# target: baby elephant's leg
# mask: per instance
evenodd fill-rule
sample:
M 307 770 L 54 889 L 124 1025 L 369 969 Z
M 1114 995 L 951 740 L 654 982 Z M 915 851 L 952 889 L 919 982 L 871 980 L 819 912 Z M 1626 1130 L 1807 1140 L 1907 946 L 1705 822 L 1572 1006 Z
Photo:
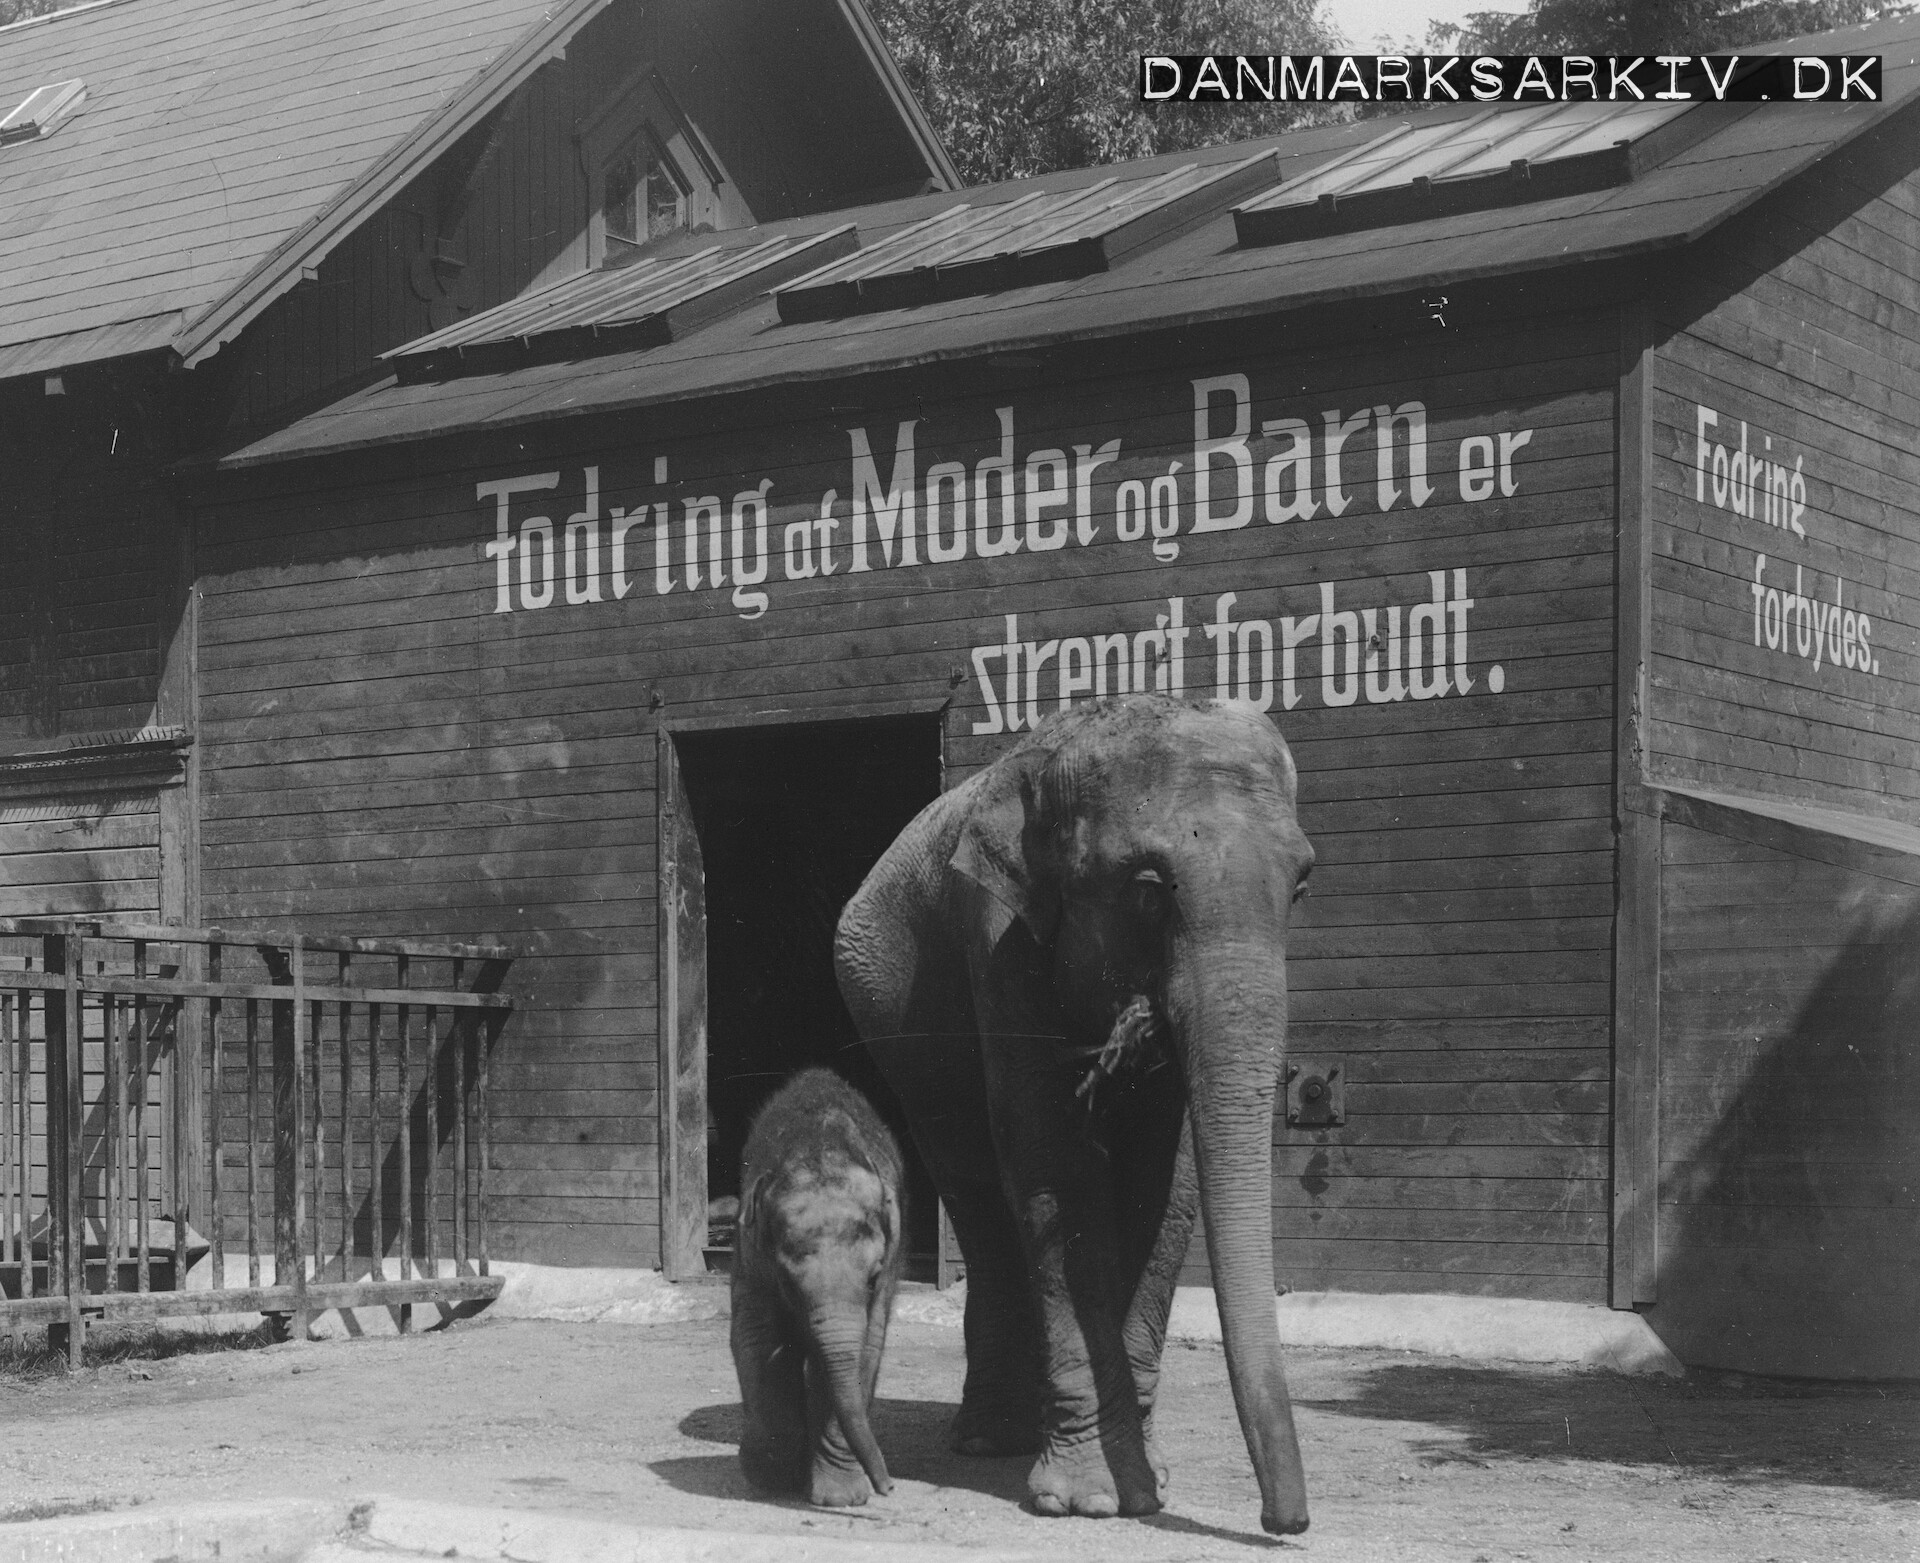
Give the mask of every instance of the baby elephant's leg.
M 804 1378 L 805 1350 L 789 1329 L 777 1306 L 748 1295 L 736 1296 L 731 1331 L 733 1353 L 742 1394 L 744 1422 L 741 1456 L 744 1471 L 753 1484 L 768 1491 L 795 1492 L 805 1488 L 810 1447 Z

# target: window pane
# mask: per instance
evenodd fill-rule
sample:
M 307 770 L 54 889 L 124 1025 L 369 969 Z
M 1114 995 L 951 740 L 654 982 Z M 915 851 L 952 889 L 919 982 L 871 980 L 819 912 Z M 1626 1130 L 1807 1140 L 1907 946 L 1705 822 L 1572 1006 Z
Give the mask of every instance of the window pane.
M 639 230 L 639 188 L 641 177 L 637 147 L 629 143 L 606 164 L 603 216 L 606 235 L 633 243 L 639 243 L 643 237 Z
M 649 161 L 646 180 L 647 204 L 647 238 L 656 238 L 676 231 L 686 226 L 687 202 L 678 182 L 670 171 L 657 158 Z

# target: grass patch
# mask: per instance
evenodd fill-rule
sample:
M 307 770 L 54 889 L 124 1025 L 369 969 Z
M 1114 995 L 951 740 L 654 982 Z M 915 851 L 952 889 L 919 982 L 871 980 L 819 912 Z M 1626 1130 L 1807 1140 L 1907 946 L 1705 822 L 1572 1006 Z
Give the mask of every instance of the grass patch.
M 84 1350 L 84 1368 L 99 1369 L 121 1364 L 257 1349 L 273 1344 L 272 1325 L 267 1322 L 251 1330 L 212 1333 L 167 1331 L 151 1324 L 127 1325 L 96 1325 L 88 1330 Z M 0 1385 L 19 1386 L 64 1377 L 68 1371 L 66 1353 L 48 1350 L 43 1327 L 27 1334 L 17 1348 L 7 1336 L 0 1336 Z M 0 1510 L 1 1519 L 12 1511 Z

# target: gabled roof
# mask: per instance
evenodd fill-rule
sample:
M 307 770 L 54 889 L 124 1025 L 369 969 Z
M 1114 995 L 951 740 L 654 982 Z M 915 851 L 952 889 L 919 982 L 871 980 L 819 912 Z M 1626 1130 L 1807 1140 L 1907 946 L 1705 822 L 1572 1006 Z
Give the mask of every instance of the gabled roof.
M 1715 128 L 1627 183 L 1514 205 L 1422 218 L 1290 242 L 1242 245 L 1226 208 L 1107 271 L 829 320 L 782 322 L 772 298 L 758 298 L 701 331 L 644 349 L 430 383 L 376 385 L 225 457 L 229 469 L 335 450 L 361 449 L 470 430 L 498 430 L 557 417 L 675 404 L 703 397 L 1223 320 L 1231 320 L 1486 278 L 1659 253 L 1694 242 L 1863 134 L 1890 121 L 1920 166 L 1920 15 L 1771 46 L 1769 53 L 1882 54 L 1885 100 L 1876 104 L 1699 105 L 1687 111 Z M 1141 180 L 1191 161 L 1206 171 L 1265 153 L 1275 161 L 1275 184 L 1310 172 L 1396 128 L 1391 120 L 1373 119 L 1108 169 L 1079 170 L 967 192 L 975 206 L 1088 187 L 1115 174 Z M 864 250 L 953 206 L 954 197 L 943 193 L 769 226 L 760 235 L 802 235 L 852 221 Z
M 0 29 L 0 114 L 46 84 L 78 78 L 86 84 L 86 106 L 45 139 L 0 147 L 0 378 L 168 347 L 190 363 L 218 349 L 548 59 L 611 0 L 99 0 L 95 3 Z M 918 117 L 903 128 L 916 143 L 931 141 Z M 856 0 L 838 0 L 850 28 Z

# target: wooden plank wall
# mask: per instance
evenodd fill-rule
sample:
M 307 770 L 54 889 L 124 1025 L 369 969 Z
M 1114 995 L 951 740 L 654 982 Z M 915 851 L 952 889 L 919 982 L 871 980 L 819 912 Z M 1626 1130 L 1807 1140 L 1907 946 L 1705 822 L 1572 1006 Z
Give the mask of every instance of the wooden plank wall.
M 669 414 L 525 431 L 521 454 L 430 455 L 382 480 L 361 461 L 289 469 L 202 527 L 205 917 L 320 922 L 362 931 L 507 939 L 530 950 L 497 1079 L 503 1255 L 584 1263 L 654 1263 L 657 1253 L 655 724 L 787 722 L 954 704 L 948 718 L 950 781 L 1000 750 L 981 675 L 997 681 L 1011 616 L 1021 643 L 1153 631 L 1157 615 L 1184 614 L 1184 692 L 1215 692 L 1210 624 L 1226 591 L 1233 623 L 1314 615 L 1330 582 L 1340 611 L 1402 609 L 1470 596 L 1469 696 L 1324 705 L 1318 638 L 1299 646 L 1295 709 L 1273 709 L 1301 765 L 1304 821 L 1321 856 L 1293 958 L 1294 1052 L 1348 1060 L 1350 1124 L 1328 1133 L 1277 1132 L 1276 1214 L 1281 1274 L 1292 1286 L 1461 1291 L 1599 1301 L 1606 1298 L 1615 319 L 1602 310 L 1354 351 L 1302 353 L 1243 329 L 1235 357 L 1105 378 L 1059 378 L 821 418 L 818 396 L 738 431 Z M 865 575 L 849 568 L 850 426 L 865 428 L 885 484 L 902 420 L 915 419 L 917 479 L 936 461 L 998 459 L 1002 407 L 1012 407 L 1015 471 L 1033 451 L 1122 444 L 1088 482 L 1091 545 L 929 565 L 888 567 L 875 542 Z M 1390 511 L 1380 509 L 1372 428 L 1362 417 L 1342 461 L 1346 513 L 1193 535 L 1194 376 L 1247 375 L 1253 473 L 1287 444 L 1258 432 L 1265 418 L 1303 418 L 1315 432 L 1314 485 L 1324 498 L 1324 415 L 1422 401 L 1428 410 L 1430 502 L 1411 507 L 1403 423 Z M 770 606 L 685 582 L 683 515 L 704 495 L 730 505 L 767 482 Z M 1116 485 L 1165 479 L 1176 462 L 1181 535 L 1120 540 Z M 509 536 L 528 541 L 529 583 L 496 574 L 497 510 L 475 486 L 553 471 L 555 487 L 509 497 Z M 658 500 L 672 506 L 671 592 L 658 593 L 650 525 L 628 532 L 616 580 L 608 519 Z M 1460 446 L 1511 435 L 1510 496 L 1461 500 Z M 836 490 L 835 574 L 791 580 L 781 549 L 814 531 L 826 490 Z M 577 528 L 572 594 L 564 581 L 567 516 L 588 514 L 588 469 L 598 483 L 596 519 Z M 1030 685 L 1037 713 L 1060 705 L 1056 656 Z M 552 597 L 543 601 L 540 515 L 555 534 Z M 1214 509 L 1230 510 L 1230 459 L 1215 459 Z M 1232 428 L 1231 394 L 1213 402 L 1213 429 Z
M 0 752 L 45 745 L 46 740 L 140 728 L 152 718 L 159 678 L 159 622 L 174 581 L 172 514 L 150 480 L 161 431 L 138 374 L 123 377 L 70 373 L 61 396 L 45 395 L 41 377 L 11 390 L 0 403 L 0 462 L 10 478 L 0 502 L 0 564 L 10 588 L 0 615 Z
M 157 921 L 160 917 L 158 803 L 150 790 L 62 802 L 0 803 L 0 917 L 60 914 L 108 914 L 127 921 Z
M 1911 459 L 1920 442 L 1920 394 L 1911 369 L 1920 348 L 1920 178 L 1893 176 L 1911 148 L 1867 145 L 1821 165 L 1816 187 L 1794 186 L 1767 201 L 1765 215 L 1731 224 L 1659 303 L 1654 405 L 1655 628 L 1650 762 L 1654 778 L 1726 793 L 1771 795 L 1912 821 L 1920 818 L 1920 484 Z M 1741 486 L 1728 481 L 1744 432 L 1748 456 L 1771 460 L 1791 474 L 1784 526 L 1764 498 L 1751 515 L 1734 512 Z M 1715 445 L 1730 469 L 1715 484 Z M 1857 636 L 1860 615 L 1869 620 L 1865 653 Z
M 1920 1140 L 1920 1064 L 1912 1044 L 1920 1024 L 1920 859 L 1747 818 L 1722 810 L 1701 823 L 1664 826 L 1659 1299 L 1648 1318 L 1688 1365 L 1818 1377 L 1911 1378 L 1920 1372 L 1920 1194 L 1914 1187 L 1912 1150 Z

